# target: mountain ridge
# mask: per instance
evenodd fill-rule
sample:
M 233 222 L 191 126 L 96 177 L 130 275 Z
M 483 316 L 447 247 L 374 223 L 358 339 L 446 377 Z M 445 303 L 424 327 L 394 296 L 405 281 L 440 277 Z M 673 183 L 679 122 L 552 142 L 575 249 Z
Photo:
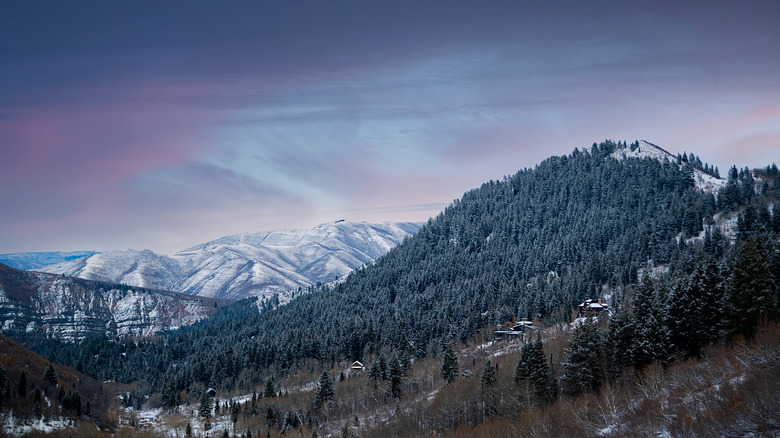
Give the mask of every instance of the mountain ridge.
M 377 223 L 336 221 L 305 229 L 273 230 L 229 235 L 176 252 L 159 254 L 149 250 L 117 250 L 107 251 L 87 257 L 40 268 L 42 272 L 68 275 L 88 279 L 170 290 L 195 295 L 231 299 L 238 299 L 250 296 L 268 297 L 276 293 L 285 293 L 341 278 L 356 268 L 372 262 L 418 230 L 422 224 L 410 222 L 385 222 Z

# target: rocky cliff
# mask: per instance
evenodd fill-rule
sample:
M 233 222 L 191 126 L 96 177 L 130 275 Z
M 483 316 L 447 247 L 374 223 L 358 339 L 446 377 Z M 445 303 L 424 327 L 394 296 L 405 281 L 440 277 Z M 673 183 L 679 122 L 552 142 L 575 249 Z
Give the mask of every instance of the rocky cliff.
M 91 281 L 59 275 L 18 270 L 0 263 L 0 334 L 22 341 L 52 338 L 74 341 L 93 335 L 105 335 L 109 337 L 147 335 L 193 323 L 214 313 L 226 301 L 156 290 Z

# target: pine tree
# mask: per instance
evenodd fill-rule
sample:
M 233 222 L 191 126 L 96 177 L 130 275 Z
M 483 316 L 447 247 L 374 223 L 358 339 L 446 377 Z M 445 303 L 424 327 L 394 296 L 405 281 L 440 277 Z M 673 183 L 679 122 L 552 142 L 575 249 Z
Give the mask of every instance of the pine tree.
M 17 392 L 20 397 L 26 397 L 27 393 L 27 376 L 25 371 L 22 371 L 19 381 Z
M 631 349 L 634 366 L 640 370 L 655 361 L 660 360 L 665 363 L 670 357 L 669 351 L 670 337 L 668 328 L 666 325 L 665 306 L 662 305 L 651 279 L 645 275 L 642 283 L 637 289 L 633 304 L 634 320 L 636 325 L 634 342 Z
M 551 368 L 545 355 L 540 335 L 538 335 L 537 339 L 533 344 L 529 361 L 529 379 L 532 383 L 534 387 L 534 392 L 536 397 L 539 402 L 544 403 L 548 402 L 553 398 L 555 391 L 554 384 L 552 380 Z
M 186 426 L 185 433 L 185 437 L 192 437 L 192 429 L 190 423 L 188 422 Z
M 451 345 L 447 345 L 444 351 L 443 357 L 443 361 L 441 371 L 442 378 L 446 380 L 448 384 L 453 382 L 457 377 L 459 371 L 458 360 L 457 355 L 452 351 Z
M 527 342 L 522 349 L 521 356 L 515 369 L 514 377 L 517 384 L 528 384 L 533 394 L 534 400 L 538 403 L 545 403 L 549 401 L 553 398 L 555 391 L 554 383 L 552 380 L 551 368 L 543 349 L 543 344 L 539 334 L 536 341 L 532 342 Z
M 740 335 L 751 338 L 755 335 L 758 324 L 767 319 L 774 317 L 777 309 L 777 298 L 770 273 L 765 243 L 766 237 L 763 233 L 758 233 L 748 239 L 739 246 L 733 266 L 729 291 L 729 303 L 727 321 L 729 334 L 733 336 Z
M 396 398 L 400 398 L 402 394 L 402 371 L 397 357 L 393 355 L 390 361 L 389 368 L 389 376 L 391 393 L 392 397 Z
M 276 391 L 272 376 L 271 378 L 270 376 L 266 382 L 265 391 L 264 389 L 263 397 L 267 398 L 271 398 L 276 397 Z
M 166 379 L 160 392 L 161 398 L 161 404 L 165 407 L 174 407 L 179 405 L 180 401 L 175 379 L 172 376 Z
M 205 390 L 201 396 L 200 401 L 199 412 L 199 416 L 204 419 L 204 427 L 207 431 L 211 428 L 210 420 L 212 416 L 213 406 L 213 401 L 212 397 L 208 395 L 208 394 Z
M 706 258 L 698 267 L 694 273 L 692 283 L 697 290 L 701 292 L 701 298 L 702 308 L 699 316 L 700 324 L 700 335 L 704 341 L 702 345 L 706 345 L 718 339 L 722 334 L 723 328 L 725 295 L 724 282 L 720 269 L 716 261 L 711 258 Z
M 498 378 L 498 366 L 492 364 L 490 360 L 488 360 L 480 376 L 480 395 L 483 405 L 483 411 L 485 416 L 493 415 L 496 411 L 496 406 L 498 395 L 495 388 Z
M 596 391 L 600 388 L 603 379 L 601 334 L 591 317 L 589 317 L 574 329 L 574 333 L 565 350 L 566 360 L 562 365 L 565 371 L 561 378 L 564 390 L 568 395 L 576 396 L 586 392 Z
M 57 379 L 56 374 L 54 368 L 51 363 L 47 366 L 47 367 L 43 375 L 43 381 L 53 386 L 57 386 Z
M 315 395 L 314 407 L 316 412 L 318 412 L 324 404 L 332 404 L 334 400 L 334 395 L 333 382 L 327 372 L 323 372 L 318 383 L 318 388 Z
M 0 368 L 0 408 L 2 408 L 3 401 L 6 397 L 9 380 L 7 375 L 5 371 L 1 365 Z
M 480 381 L 482 389 L 483 388 L 489 387 L 496 383 L 497 379 L 497 365 L 493 366 L 490 360 L 488 360 L 482 371 Z
M 609 320 L 607 339 L 605 343 L 607 353 L 609 377 L 614 381 L 621 375 L 623 370 L 634 365 L 632 354 L 632 347 L 635 341 L 635 331 L 636 325 L 634 319 L 633 313 L 629 307 L 624 303 L 615 309 L 613 316 Z
M 77 391 L 72 395 L 71 402 L 72 405 L 75 409 L 76 416 L 81 416 L 82 412 L 82 408 L 81 399 L 80 393 Z
M 668 305 L 667 318 L 667 323 L 670 333 L 670 341 L 672 345 L 687 357 L 697 357 L 700 353 L 705 341 L 702 337 L 702 323 L 700 319 L 703 308 L 703 303 L 701 299 L 702 291 L 698 290 L 699 285 L 694 282 L 689 283 L 683 279 L 679 279 L 672 291 Z
M 530 373 L 530 363 L 529 359 L 532 355 L 531 351 L 533 347 L 532 342 L 526 342 L 523 346 L 521 352 L 521 356 L 515 368 L 514 374 L 514 378 L 517 383 L 528 380 Z

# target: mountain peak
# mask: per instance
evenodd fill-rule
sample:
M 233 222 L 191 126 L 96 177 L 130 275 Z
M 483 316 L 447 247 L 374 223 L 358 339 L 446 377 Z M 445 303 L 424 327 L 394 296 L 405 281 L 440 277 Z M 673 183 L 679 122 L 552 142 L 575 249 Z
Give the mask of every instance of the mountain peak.
M 640 140 L 640 141 L 616 150 L 612 153 L 612 157 L 619 159 L 628 158 L 650 158 L 662 161 L 665 159 L 675 160 L 677 157 L 661 147 L 649 142 L 645 140 Z
M 619 160 L 630 158 L 636 158 L 640 159 L 647 158 L 654 159 L 662 162 L 668 160 L 673 163 L 677 163 L 678 156 L 673 154 L 657 145 L 645 140 L 639 140 L 639 141 L 617 149 L 610 156 Z M 726 184 L 726 180 L 714 176 L 698 167 L 693 167 L 693 177 L 697 188 L 705 192 L 716 193 Z

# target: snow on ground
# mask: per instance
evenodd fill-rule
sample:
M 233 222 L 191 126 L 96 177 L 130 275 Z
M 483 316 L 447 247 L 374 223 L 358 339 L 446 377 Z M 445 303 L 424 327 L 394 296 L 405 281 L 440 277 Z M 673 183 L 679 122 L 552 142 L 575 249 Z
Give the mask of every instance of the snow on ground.
M 524 343 L 522 342 L 508 342 L 506 346 L 503 347 L 491 354 L 491 357 L 497 357 L 509 354 L 520 352 Z
M 724 215 L 719 213 L 714 216 L 714 220 L 716 225 L 724 235 L 728 238 L 733 242 L 735 241 L 738 233 L 738 215 L 735 213 L 731 213 Z
M 637 281 L 641 282 L 644 277 L 646 273 L 652 279 L 657 280 L 669 272 L 669 265 L 655 265 L 652 260 L 648 260 L 646 267 L 639 268 L 637 271 Z
M 676 158 L 674 155 L 655 145 L 644 140 L 639 140 L 639 147 L 632 151 L 629 147 L 617 149 L 610 155 L 618 160 L 628 158 L 649 158 L 656 159 L 660 161 L 667 159 L 671 160 Z
M 229 415 L 220 415 L 212 417 L 210 431 L 205 429 L 203 419 L 198 417 L 198 407 L 194 405 L 181 405 L 174 409 L 165 411 L 161 408 L 156 408 L 137 410 L 130 408 L 123 408 L 124 413 L 120 419 L 120 424 L 130 426 L 142 430 L 149 430 L 166 437 L 183 437 L 186 429 L 186 424 L 190 424 L 194 436 L 204 436 L 208 433 L 212 436 L 220 436 L 225 430 L 231 433 L 235 432 Z M 253 394 L 246 394 L 234 397 L 214 398 L 214 406 L 228 404 L 232 401 L 242 404 L 251 401 Z M 312 381 L 311 385 L 312 389 L 317 384 Z
M 3 436 L 21 436 L 36 431 L 50 433 L 59 430 L 70 428 L 72 425 L 72 420 L 61 418 L 43 418 L 21 419 L 14 417 L 12 411 L 3 415 L 2 427 L 1 431 Z
M 719 179 L 712 176 L 703 172 L 696 170 L 695 173 L 695 183 L 697 188 L 702 191 L 710 193 L 717 193 L 721 189 L 727 184 L 727 179 Z

